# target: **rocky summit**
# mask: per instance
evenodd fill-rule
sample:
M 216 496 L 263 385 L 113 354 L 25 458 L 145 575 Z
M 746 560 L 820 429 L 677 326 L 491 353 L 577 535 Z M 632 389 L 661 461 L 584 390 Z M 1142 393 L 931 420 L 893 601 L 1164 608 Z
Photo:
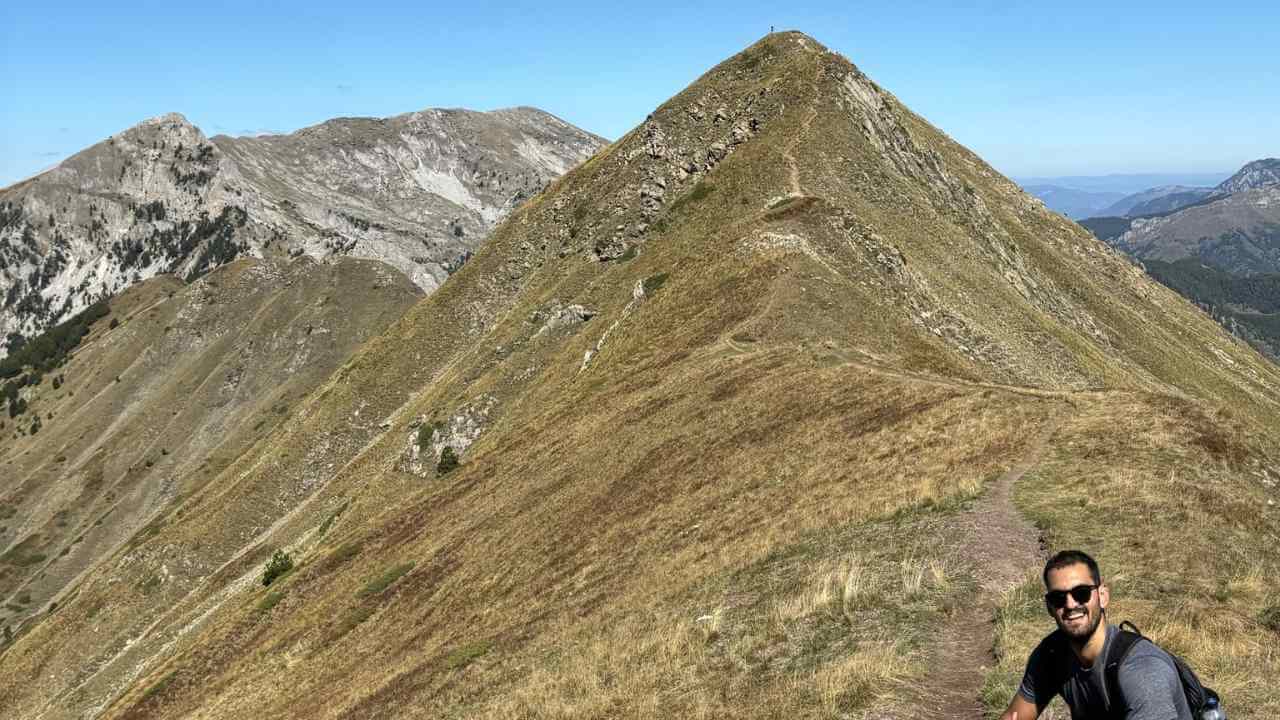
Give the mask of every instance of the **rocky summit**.
M 599 148 L 604 141 L 535 108 L 515 108 L 484 113 L 461 110 L 427 110 L 389 118 L 339 118 L 286 135 L 209 138 L 176 113 L 148 120 L 78 154 L 35 177 L 0 191 L 0 312 L 1 354 L 100 299 L 161 273 L 193 278 L 237 257 L 344 256 L 379 260 L 396 268 L 425 292 L 433 289 L 473 251 L 503 215 Z
M 1225 195 L 1242 191 L 1280 185 L 1280 159 L 1274 158 L 1265 158 L 1248 163 L 1233 175 L 1215 188 L 1216 193 Z
M 271 431 L 236 449 L 94 566 L 78 573 L 58 598 L 13 627 L 0 658 L 0 708 L 7 716 L 50 718 L 981 717 L 1008 702 L 1028 652 L 1047 631 L 1039 575 L 1044 547 L 1087 546 L 1110 574 L 1116 619 L 1129 619 L 1185 655 L 1243 719 L 1275 716 L 1280 695 L 1266 680 L 1280 673 L 1269 639 L 1280 613 L 1267 581 L 1279 570 L 1280 370 L 1073 222 L 1055 214 L 904 106 L 852 64 L 802 33 L 774 33 L 710 70 L 627 134 L 511 212 L 469 262 L 353 354 L 305 397 L 291 399 Z M 4 562 L 27 583 L 58 569 L 60 548 L 34 549 L 50 531 L 23 524 Z M 99 520 L 67 518 L 70 542 Z M 66 475 L 56 494 L 71 497 L 85 480 Z

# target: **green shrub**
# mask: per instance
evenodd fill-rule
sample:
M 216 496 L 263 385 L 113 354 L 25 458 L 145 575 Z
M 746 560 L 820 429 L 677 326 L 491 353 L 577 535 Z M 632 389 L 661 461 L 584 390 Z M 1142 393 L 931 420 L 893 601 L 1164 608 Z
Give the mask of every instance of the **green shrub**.
M 397 565 L 387 569 L 382 575 L 371 581 L 366 585 L 357 593 L 357 597 L 367 597 L 378 594 L 382 592 L 414 567 L 415 563 L 413 561 Z
M 482 641 L 469 644 L 451 651 L 444 659 L 445 666 L 450 669 L 460 669 L 488 653 L 492 648 L 492 642 Z
M 163 693 L 170 685 L 176 677 L 178 671 L 173 671 L 166 675 L 146 690 L 143 695 L 144 700 Z
M 669 273 L 659 273 L 643 280 L 643 288 L 646 295 L 651 295 L 661 288 L 666 282 L 669 276 Z
M 704 199 L 711 195 L 716 188 L 703 180 L 695 186 L 690 193 L 677 199 L 671 206 L 672 211 L 678 210 L 690 202 L 696 202 Z
M 294 565 L 291 557 L 282 550 L 277 549 L 273 554 L 264 568 L 262 579 L 263 586 L 269 586 L 275 581 L 293 569 Z
M 443 450 L 437 468 L 438 475 L 444 475 L 459 467 L 459 462 L 456 454 L 452 447 L 446 446 Z
M 1273 632 L 1280 633 L 1280 605 L 1271 605 L 1262 610 L 1259 616 L 1259 622 L 1265 627 Z
M 420 451 L 428 447 L 431 441 L 435 426 L 427 424 L 422 424 L 417 431 L 416 444 Z
M 321 524 L 318 530 L 318 537 L 323 537 L 327 532 L 339 516 L 344 512 L 350 501 L 346 501 L 327 516 Z
M 361 551 L 362 547 L 360 543 L 346 543 L 333 552 L 332 557 L 338 562 L 344 562 L 356 556 Z
M 258 612 L 263 613 L 267 613 L 272 609 L 283 599 L 284 595 L 282 592 L 271 591 L 257 605 Z
M 352 610 L 346 614 L 338 625 L 335 631 L 335 636 L 339 637 L 344 635 L 369 618 L 374 613 L 374 608 L 369 606 L 362 606 Z

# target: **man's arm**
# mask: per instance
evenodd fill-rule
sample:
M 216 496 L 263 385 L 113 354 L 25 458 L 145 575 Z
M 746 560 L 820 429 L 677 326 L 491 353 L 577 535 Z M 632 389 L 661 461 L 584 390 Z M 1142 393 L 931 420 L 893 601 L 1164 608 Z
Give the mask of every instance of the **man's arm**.
M 1036 720 L 1040 711 L 1038 707 L 1033 703 L 1024 698 L 1021 693 L 1015 692 L 1014 697 L 1005 712 L 1001 715 L 999 720 Z

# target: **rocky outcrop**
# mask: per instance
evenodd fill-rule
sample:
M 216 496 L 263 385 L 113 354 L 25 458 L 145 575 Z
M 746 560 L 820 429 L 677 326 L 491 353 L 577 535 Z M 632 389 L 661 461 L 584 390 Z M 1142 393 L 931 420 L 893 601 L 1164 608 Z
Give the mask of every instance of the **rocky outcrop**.
M 0 341 L 11 335 L 31 336 L 102 298 L 163 272 L 191 279 L 238 256 L 346 256 L 380 260 L 394 267 L 428 293 L 467 259 L 501 217 L 602 146 L 602 140 L 532 107 L 484 113 L 461 110 L 428 110 L 385 119 L 344 117 L 287 135 L 208 138 L 178 113 L 152 119 L 77 154 L 46 173 L 0 191 Z
M 1215 189 L 1215 194 L 1229 194 L 1247 190 L 1280 185 L 1280 159 L 1274 158 L 1265 158 L 1248 163 L 1228 179 L 1219 184 Z

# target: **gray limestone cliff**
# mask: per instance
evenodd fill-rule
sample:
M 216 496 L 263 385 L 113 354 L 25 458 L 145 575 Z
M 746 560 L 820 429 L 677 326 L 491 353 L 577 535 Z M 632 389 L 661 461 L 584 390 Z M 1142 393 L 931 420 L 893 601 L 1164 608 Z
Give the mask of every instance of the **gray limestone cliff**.
M 148 120 L 70 157 L 50 171 L 0 190 L 0 357 L 19 336 L 30 337 L 107 296 L 163 272 L 191 279 L 237 257 L 309 256 L 318 259 L 345 256 L 380 260 L 394 267 L 428 293 L 466 260 L 502 216 L 600 148 L 605 141 L 540 110 L 523 107 L 486 112 L 433 109 L 387 118 L 339 118 L 286 135 L 208 138 L 178 113 Z

